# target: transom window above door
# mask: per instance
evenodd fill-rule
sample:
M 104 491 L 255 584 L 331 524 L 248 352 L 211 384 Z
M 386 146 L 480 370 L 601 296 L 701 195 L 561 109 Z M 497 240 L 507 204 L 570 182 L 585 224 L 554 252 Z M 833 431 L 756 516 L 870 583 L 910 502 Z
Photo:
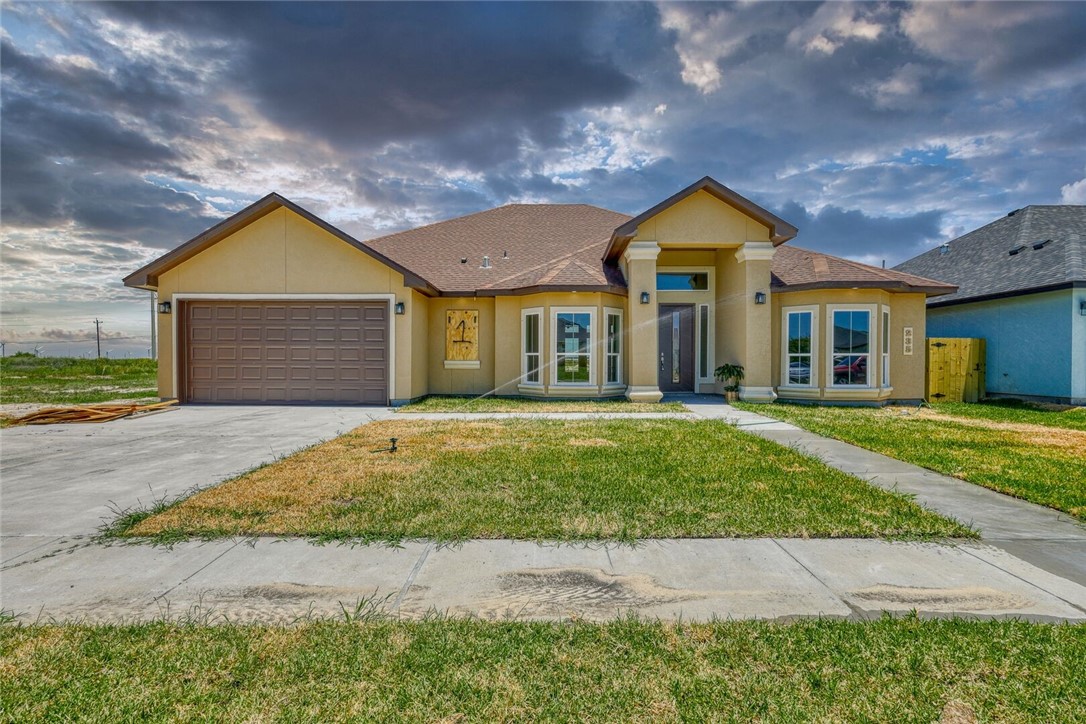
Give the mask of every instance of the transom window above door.
M 656 286 L 658 291 L 707 291 L 709 287 L 708 272 L 657 272 Z

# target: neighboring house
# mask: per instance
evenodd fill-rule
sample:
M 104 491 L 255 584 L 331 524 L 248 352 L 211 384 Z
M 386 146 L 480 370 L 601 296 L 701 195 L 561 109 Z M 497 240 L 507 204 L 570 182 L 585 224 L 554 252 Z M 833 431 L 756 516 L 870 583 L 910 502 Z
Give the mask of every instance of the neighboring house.
M 901 264 L 895 269 L 955 284 L 958 292 L 928 300 L 928 336 L 985 338 L 987 351 L 986 380 L 987 394 L 1086 404 L 1086 206 L 1028 206 Z
M 953 286 L 782 245 L 798 233 L 793 226 L 707 177 L 634 218 L 588 205 L 510 205 L 362 242 L 273 193 L 127 277 L 124 284 L 157 292 L 159 303 L 159 393 L 186 402 L 330 402 L 396 404 L 429 394 L 498 395 L 571 398 L 624 396 L 637 401 L 658 401 L 664 392 L 721 392 L 713 368 L 726 362 L 743 364 L 747 375 L 739 394 L 747 400 L 793 399 L 874 403 L 924 397 L 925 297 L 955 291 Z

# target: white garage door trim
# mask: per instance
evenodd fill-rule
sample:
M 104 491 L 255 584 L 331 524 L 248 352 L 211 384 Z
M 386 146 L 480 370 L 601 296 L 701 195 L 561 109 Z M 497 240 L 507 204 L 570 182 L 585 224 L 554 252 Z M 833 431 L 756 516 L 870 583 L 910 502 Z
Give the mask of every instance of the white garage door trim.
M 179 357 L 178 337 L 179 317 L 177 302 L 187 300 L 232 301 L 386 301 L 389 305 L 389 400 L 396 399 L 395 390 L 396 372 L 395 317 L 393 310 L 395 303 L 395 294 L 236 294 L 211 293 L 176 293 L 171 296 L 173 377 L 172 381 L 174 397 L 180 399 L 179 382 L 179 366 L 182 362 Z

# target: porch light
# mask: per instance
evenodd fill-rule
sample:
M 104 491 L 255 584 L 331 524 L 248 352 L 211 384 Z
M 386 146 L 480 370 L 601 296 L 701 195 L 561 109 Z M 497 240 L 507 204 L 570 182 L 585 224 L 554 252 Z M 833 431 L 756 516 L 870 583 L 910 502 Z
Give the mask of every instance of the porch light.
M 158 312 L 161 314 L 170 314 L 172 310 L 172 305 L 170 301 L 166 301 L 158 303 Z
M 395 303 L 394 310 L 396 315 L 405 315 L 405 306 L 404 302 L 400 301 Z
M 1080 305 L 1079 307 L 1081 316 L 1086 316 L 1086 299 L 1080 301 Z
M 754 300 L 755 304 L 761 305 L 766 303 L 766 293 L 760 291 L 755 293 Z
M 648 291 L 643 291 L 640 295 L 640 304 L 650 304 L 650 295 Z

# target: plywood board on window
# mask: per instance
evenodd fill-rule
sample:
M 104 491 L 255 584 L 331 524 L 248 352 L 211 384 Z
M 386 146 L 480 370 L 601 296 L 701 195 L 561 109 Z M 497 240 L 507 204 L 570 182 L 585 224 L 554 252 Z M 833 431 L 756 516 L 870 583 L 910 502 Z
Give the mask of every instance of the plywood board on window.
M 475 361 L 479 360 L 478 338 L 479 310 L 447 310 L 445 359 L 449 361 Z

